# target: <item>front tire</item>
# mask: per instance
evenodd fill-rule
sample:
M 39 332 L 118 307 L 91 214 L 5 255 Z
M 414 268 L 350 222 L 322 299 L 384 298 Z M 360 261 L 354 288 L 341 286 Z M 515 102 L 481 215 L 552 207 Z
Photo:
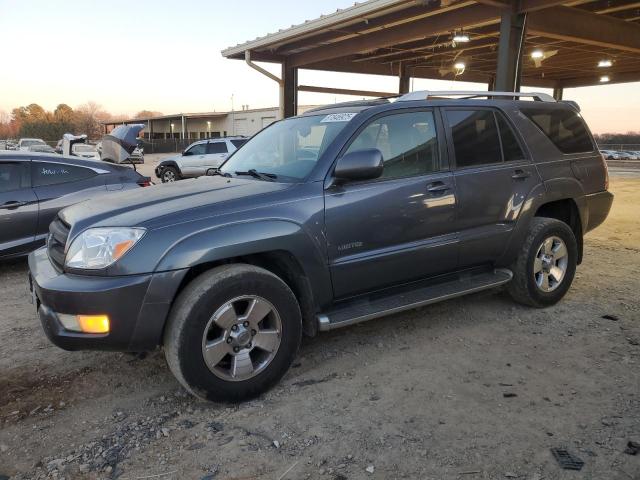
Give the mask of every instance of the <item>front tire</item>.
M 164 168 L 161 174 L 161 179 L 162 183 L 171 183 L 180 180 L 181 178 L 180 174 L 176 168 L 170 166 Z
M 302 326 L 300 309 L 294 294 L 280 278 L 264 269 L 249 265 L 236 264 L 220 266 L 204 273 L 189 283 L 177 298 L 171 311 L 164 336 L 165 355 L 171 371 L 185 388 L 196 396 L 206 400 L 236 402 L 252 398 L 266 391 L 279 381 L 293 362 L 301 341 Z
M 535 307 L 544 307 L 552 305 L 560 301 L 564 296 L 570 287 L 574 277 L 577 263 L 578 252 L 576 238 L 570 227 L 564 222 L 550 218 L 534 217 L 532 221 L 526 238 L 516 261 L 512 266 L 514 277 L 508 285 L 507 290 L 514 300 L 520 303 Z

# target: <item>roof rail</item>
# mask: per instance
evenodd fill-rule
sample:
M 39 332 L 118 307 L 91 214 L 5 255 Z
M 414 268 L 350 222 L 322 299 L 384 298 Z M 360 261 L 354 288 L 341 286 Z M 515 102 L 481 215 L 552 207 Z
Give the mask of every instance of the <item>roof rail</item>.
M 467 99 L 482 97 L 498 97 L 513 98 L 530 97 L 537 101 L 548 102 L 555 102 L 556 100 L 551 96 L 547 94 L 538 92 L 513 92 L 491 91 L 428 91 L 416 91 L 400 96 L 396 101 L 407 101 L 432 99 L 434 97 L 440 97 L 461 96 Z

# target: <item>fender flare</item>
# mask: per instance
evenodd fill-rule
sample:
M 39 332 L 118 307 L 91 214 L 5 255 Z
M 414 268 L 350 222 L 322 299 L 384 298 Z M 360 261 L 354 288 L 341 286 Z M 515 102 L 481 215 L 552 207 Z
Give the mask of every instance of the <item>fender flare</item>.
M 332 301 L 332 287 L 328 268 L 320 239 L 312 237 L 300 224 L 287 219 L 273 218 L 244 221 L 220 225 L 194 232 L 172 244 L 162 256 L 156 266 L 155 271 L 165 271 L 192 268 L 203 264 L 220 262 L 229 259 L 277 251 L 289 253 L 297 260 L 309 282 L 313 296 L 312 302 L 318 307 Z
M 533 188 L 525 201 L 508 243 L 503 253 L 495 264 L 499 266 L 509 266 L 515 259 L 526 236 L 532 219 L 541 206 L 548 203 L 561 200 L 573 200 L 576 205 L 583 233 L 588 222 L 588 209 L 584 191 L 579 181 L 574 178 L 567 177 L 544 181 Z M 580 243 L 581 239 L 577 239 Z

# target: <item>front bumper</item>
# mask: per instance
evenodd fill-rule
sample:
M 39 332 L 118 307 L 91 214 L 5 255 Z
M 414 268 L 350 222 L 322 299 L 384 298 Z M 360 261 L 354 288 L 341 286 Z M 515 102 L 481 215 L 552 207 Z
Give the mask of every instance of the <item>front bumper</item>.
M 43 328 L 50 341 L 61 348 L 68 350 L 85 350 L 144 351 L 151 350 L 161 343 L 163 329 L 174 297 L 187 270 L 181 270 L 141 275 L 111 277 L 67 274 L 58 272 L 50 262 L 45 247 L 29 254 L 30 284 Z M 59 313 L 65 314 L 108 315 L 110 319 L 110 331 L 106 334 L 87 334 L 69 331 L 64 328 L 58 318 Z
M 590 194 L 585 196 L 588 210 L 588 216 L 587 227 L 585 233 L 595 228 L 604 222 L 610 211 L 614 197 L 613 194 L 608 191 L 603 191 L 598 193 Z

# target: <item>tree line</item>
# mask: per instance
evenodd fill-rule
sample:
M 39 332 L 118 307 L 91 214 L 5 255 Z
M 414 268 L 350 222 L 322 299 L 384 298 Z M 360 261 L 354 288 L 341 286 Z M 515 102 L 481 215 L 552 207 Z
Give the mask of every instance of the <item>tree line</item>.
M 66 104 L 60 104 L 52 111 L 48 111 L 36 103 L 15 108 L 9 114 L 0 111 L 0 139 L 29 137 L 34 138 L 40 138 L 46 141 L 57 141 L 66 133 L 85 134 L 91 139 L 99 139 L 103 134 L 103 122 L 125 120 L 124 116 L 115 116 L 104 110 L 101 105 L 94 102 L 89 102 L 76 107 L 75 109 Z M 133 116 L 137 118 L 162 115 L 161 113 L 144 110 Z
M 594 135 L 595 140 L 599 145 L 624 144 L 640 144 L 640 132 L 628 132 L 626 133 L 612 133 L 598 134 Z

